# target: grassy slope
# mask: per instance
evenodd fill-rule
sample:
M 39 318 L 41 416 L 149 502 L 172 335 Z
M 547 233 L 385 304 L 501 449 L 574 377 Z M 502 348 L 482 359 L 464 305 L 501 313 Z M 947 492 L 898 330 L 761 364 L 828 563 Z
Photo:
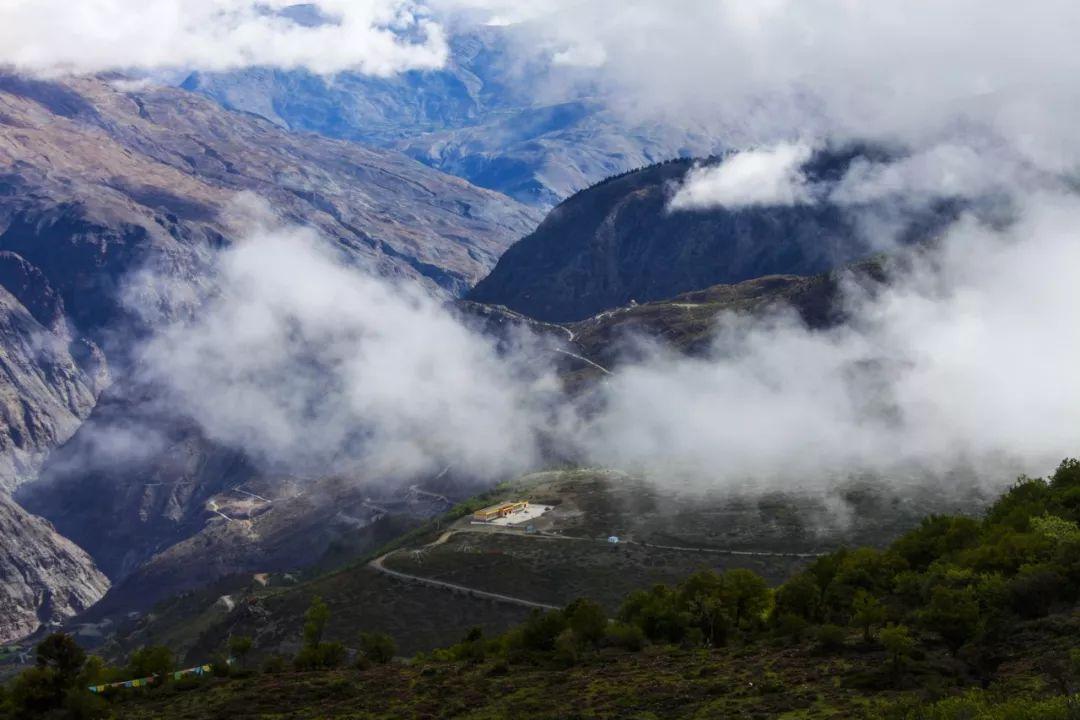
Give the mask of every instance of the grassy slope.
M 915 524 L 924 513 L 944 508 L 930 504 L 931 499 L 899 501 L 855 486 L 842 497 L 855 510 L 853 523 L 828 524 L 836 519 L 813 498 L 778 495 L 703 503 L 695 496 L 678 497 L 617 473 L 583 470 L 539 473 L 505 485 L 408 534 L 381 550 L 403 549 L 385 559 L 388 568 L 551 604 L 562 604 L 580 596 L 594 597 L 612 610 L 628 591 L 657 582 L 673 582 L 700 568 L 746 567 L 777 583 L 805 563 L 806 559 L 728 555 L 668 550 L 625 542 L 614 548 L 604 541 L 610 533 L 642 543 L 703 547 L 805 552 L 826 550 L 844 544 L 883 544 Z M 352 646 L 361 631 L 381 631 L 392 635 L 405 655 L 457 642 L 470 627 L 478 625 L 491 632 L 504 630 L 526 617 L 527 610 L 458 593 L 406 583 L 381 575 L 367 566 L 368 555 L 345 568 L 291 585 L 273 575 L 271 587 L 262 587 L 243 577 L 166 603 L 121 637 L 106 653 L 116 658 L 143 644 L 164 642 L 192 662 L 199 662 L 219 651 L 229 634 L 253 635 L 259 653 L 296 652 L 303 615 L 313 596 L 321 595 L 332 609 L 328 637 Z M 537 527 L 584 540 L 461 533 L 417 559 L 409 550 L 429 544 L 474 506 L 518 496 L 559 505 Z M 216 599 L 227 592 L 237 605 L 228 611 Z

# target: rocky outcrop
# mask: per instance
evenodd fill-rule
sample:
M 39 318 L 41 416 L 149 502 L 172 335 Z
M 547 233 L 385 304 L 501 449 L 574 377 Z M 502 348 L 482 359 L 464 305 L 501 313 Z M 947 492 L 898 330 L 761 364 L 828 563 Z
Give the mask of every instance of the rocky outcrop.
M 92 341 L 71 336 L 64 318 L 63 304 L 33 267 L 12 253 L 0 253 L 0 346 L 0 495 L 11 491 L 21 483 L 35 476 L 49 450 L 69 438 L 92 409 L 98 394 L 108 379 L 104 358 Z M 19 297 L 3 288 L 12 287 Z
M 99 600 L 109 588 L 109 581 L 96 567 L 88 554 L 56 532 L 48 522 L 25 511 L 5 495 L 0 494 L 0 642 L 8 642 L 33 632 L 42 624 L 57 623 L 89 607 Z

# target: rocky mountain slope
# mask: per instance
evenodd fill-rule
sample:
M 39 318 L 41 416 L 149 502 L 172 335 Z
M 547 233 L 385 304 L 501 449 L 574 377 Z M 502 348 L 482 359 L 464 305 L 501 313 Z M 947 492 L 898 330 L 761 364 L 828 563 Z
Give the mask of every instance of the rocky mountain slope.
M 197 425 L 159 406 L 151 389 L 129 388 L 122 382 L 107 391 L 91 415 L 70 441 L 51 453 L 40 480 L 22 487 L 16 497 L 26 509 L 48 518 L 66 536 L 88 551 L 110 578 L 121 579 L 157 553 L 201 530 L 211 514 L 206 505 L 211 496 L 251 479 L 257 474 L 243 454 L 217 445 L 204 436 Z
M 77 431 L 113 375 L 123 376 L 131 340 L 152 329 L 153 318 L 186 311 L 197 298 L 170 292 L 169 284 L 141 284 L 141 270 L 199 289 L 216 250 L 245 232 L 229 216 L 238 198 L 249 192 L 264 199 L 282 220 L 314 227 L 339 246 L 346 261 L 387 276 L 413 282 L 444 298 L 460 294 L 488 270 L 505 247 L 535 224 L 536 212 L 502 196 L 429 168 L 401 154 L 287 132 L 260 117 L 230 112 L 204 96 L 173 88 L 143 87 L 112 78 L 81 78 L 49 82 L 0 73 L 0 387 L 0 494 L 35 478 L 45 455 Z M 208 444 L 178 417 L 146 424 L 146 414 L 116 401 L 102 411 L 114 420 L 105 431 L 90 431 L 52 465 L 56 468 L 77 468 L 89 478 L 79 493 L 58 496 L 50 507 L 68 532 L 68 509 L 86 520 L 76 540 L 88 546 L 110 575 L 131 567 L 204 526 L 206 499 L 243 474 L 243 459 Z M 0 603 L 7 606 L 69 593 L 57 578 L 98 572 L 84 555 L 73 556 L 68 565 L 86 564 L 79 572 L 47 574 L 33 584 L 23 575 L 4 571 Z M 129 477 L 122 468 L 96 466 L 89 460 L 106 450 L 139 453 L 163 452 L 163 462 L 126 495 L 113 485 Z M 33 547 L 46 558 L 60 541 L 44 523 L 26 515 L 4 539 L 15 547 Z M 71 602 L 55 603 L 56 615 L 81 606 L 74 595 Z M 122 431 L 142 424 L 146 434 L 132 439 Z M 132 521 L 118 524 L 117 513 Z
M 518 30 L 511 27 L 490 27 L 453 36 L 448 64 L 443 70 L 407 73 L 391 78 L 377 78 L 344 72 L 327 79 L 304 71 L 257 69 L 225 73 L 196 73 L 184 80 L 183 88 L 202 92 L 228 107 L 260 115 L 283 127 L 399 149 L 422 162 L 527 203 L 547 207 L 604 177 L 673 156 L 711 153 L 719 148 L 716 138 L 655 123 L 632 121 L 609 109 L 603 100 L 572 89 L 581 80 L 566 69 L 540 62 L 510 68 L 505 62 L 508 44 L 527 41 L 513 36 Z
M 684 292 L 776 274 L 807 275 L 823 272 L 874 252 L 868 240 L 857 231 L 854 218 L 841 208 L 827 203 L 669 212 L 666 204 L 694 161 L 679 159 L 618 176 L 577 194 L 553 209 L 539 227 L 504 253 L 495 269 L 468 294 L 468 300 L 502 305 L 534 318 L 555 323 L 581 320 L 611 308 L 670 297 Z M 920 228 L 937 227 L 937 211 L 911 221 Z
M 87 553 L 57 533 L 49 523 L 26 512 L 8 497 L 0 492 L 0 612 L 0 643 L 14 640 L 35 630 L 40 624 L 59 622 L 91 606 L 103 596 L 109 587 L 109 581 L 96 567 Z
M 49 449 L 68 439 L 91 409 L 108 376 L 104 358 L 92 341 L 73 334 L 66 320 L 64 303 L 39 271 L 15 253 L 0 251 L 0 428 L 0 494 L 11 491 L 22 480 L 34 476 Z
M 580 321 L 561 324 L 539 321 L 505 307 L 466 300 L 455 301 L 454 308 L 463 319 L 479 331 L 498 339 L 503 348 L 513 348 L 515 333 L 524 330 L 543 338 L 552 353 L 546 360 L 557 368 L 566 388 L 572 392 L 588 389 L 608 371 L 613 370 L 637 352 L 636 342 L 642 338 L 650 338 L 678 352 L 696 356 L 712 347 L 718 318 L 727 313 L 760 318 L 776 312 L 794 311 L 806 326 L 813 328 L 831 327 L 844 322 L 847 316 L 842 299 L 841 288 L 846 285 L 857 286 L 865 293 L 873 294 L 887 284 L 897 261 L 891 258 L 877 257 L 811 276 L 771 275 L 732 284 L 721 284 L 661 300 L 617 307 Z
M 38 481 L 23 487 L 16 497 L 26 508 L 49 519 L 63 534 L 87 550 L 114 584 L 101 613 L 148 608 L 156 599 L 234 574 L 298 569 L 318 563 L 338 544 L 342 552 L 361 552 L 407 529 L 411 523 L 446 510 L 449 500 L 406 488 L 373 488 L 338 477 L 304 477 L 276 474 L 256 466 L 242 452 L 209 440 L 196 424 L 163 407 L 152 389 L 133 387 L 123 381 L 111 387 L 73 438 L 52 453 Z
M 139 311 L 174 312 L 179 301 L 157 288 L 134 287 L 134 272 L 144 269 L 198 284 L 215 249 L 232 240 L 238 230 L 224 219 L 237 194 L 248 190 L 268 200 L 283 219 L 311 225 L 338 243 L 354 262 L 389 276 L 414 280 L 438 295 L 458 295 L 489 269 L 504 248 L 533 225 L 533 212 L 499 195 L 479 189 L 396 154 L 312 137 L 298 138 L 258 118 L 230 113 L 198 95 L 170 88 L 128 92 L 97 78 L 46 82 L 0 74 L 0 281 L 10 294 L 1 299 L 7 331 L 3 346 L 10 369 L 0 381 L 0 397 L 8 398 L 0 440 L 0 486 L 9 488 L 33 475 L 33 457 L 70 436 L 102 387 L 104 366 L 97 344 L 122 354 L 128 334 L 138 331 Z M 28 352 L 45 335 L 56 336 L 45 353 Z M 135 291 L 138 313 L 123 302 Z
M 102 305 L 125 272 L 154 257 L 178 274 L 195 272 L 200 253 L 232 237 L 220 214 L 239 191 L 252 191 L 270 202 L 283 218 L 308 223 L 342 244 L 358 261 L 387 275 L 412 278 L 438 292 L 458 294 L 489 267 L 511 240 L 531 227 L 534 213 L 504 197 L 427 168 L 399 154 L 288 133 L 257 117 L 227 112 L 200 95 L 169 88 L 124 91 L 127 85 L 91 79 L 46 83 L 7 76 L 0 79 L 0 160 L 3 164 L 0 247 L 19 252 L 46 274 L 80 324 L 105 320 Z M 76 288 L 90 293 L 80 308 L 69 301 Z

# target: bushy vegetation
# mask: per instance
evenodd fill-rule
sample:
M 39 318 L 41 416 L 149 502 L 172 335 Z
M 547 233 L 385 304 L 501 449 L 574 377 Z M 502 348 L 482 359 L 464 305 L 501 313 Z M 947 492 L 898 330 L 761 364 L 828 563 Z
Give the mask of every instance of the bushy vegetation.
M 741 663 L 763 665 L 746 687 L 715 683 L 704 688 L 702 704 L 717 695 L 744 702 L 790 695 L 798 708 L 808 702 L 803 691 L 790 691 L 773 663 L 793 651 L 803 654 L 802 668 L 821 662 L 843 671 L 817 690 L 833 692 L 840 682 L 865 694 L 886 693 L 885 701 L 872 705 L 869 716 L 916 720 L 1080 718 L 1080 643 L 1074 623 L 1048 633 L 1066 636 L 1037 651 L 1021 646 L 1022 685 L 994 691 L 1000 663 L 1018 654 L 1005 652 L 1016 627 L 1034 627 L 1050 614 L 1069 619 L 1080 596 L 1080 461 L 1066 460 L 1048 480 L 1021 478 L 980 519 L 958 516 L 931 516 L 886 549 L 841 549 L 818 558 L 774 590 L 751 570 L 699 571 L 674 586 L 660 585 L 630 593 L 612 618 L 598 603 L 582 598 L 559 610 L 535 613 L 507 633 L 488 637 L 477 627 L 456 644 L 398 665 L 413 693 L 422 677 L 441 677 L 442 668 L 474 668 L 471 683 L 487 683 L 506 676 L 536 681 L 533 674 L 593 672 L 618 657 L 623 664 L 649 664 L 661 656 L 683 666 L 682 675 L 694 693 L 723 661 L 728 672 Z M 84 686 L 155 674 L 164 686 L 175 661 L 167 648 L 150 646 L 133 654 L 125 668 L 110 668 L 97 658 L 89 657 L 68 637 L 57 633 L 37 646 L 37 664 L 18 677 L 0 697 L 3 710 L 13 718 L 109 716 L 113 694 L 90 695 Z M 263 675 L 302 671 L 336 672 L 352 656 L 352 667 L 367 672 L 388 672 L 397 649 L 388 635 L 365 633 L 354 639 L 355 648 L 324 639 L 330 610 L 315 596 L 304 618 L 302 647 L 294 658 L 264 657 Z M 240 661 L 253 649 L 250 638 L 234 637 L 223 645 Z M 876 658 L 857 669 L 842 659 L 851 656 Z M 253 673 L 243 670 L 228 681 L 242 682 Z M 440 696 L 468 688 L 440 688 Z M 917 690 L 922 694 L 914 699 L 902 693 Z

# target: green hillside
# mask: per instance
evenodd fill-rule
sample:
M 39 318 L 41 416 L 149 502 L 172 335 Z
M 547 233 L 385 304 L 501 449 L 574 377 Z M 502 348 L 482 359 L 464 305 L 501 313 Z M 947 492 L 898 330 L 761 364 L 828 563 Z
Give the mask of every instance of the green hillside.
M 350 639 L 334 633 L 334 609 L 315 599 L 297 621 L 301 643 L 294 658 L 265 657 L 260 671 L 245 645 L 219 643 L 218 658 L 228 649 L 242 657 L 231 669 L 218 659 L 212 676 L 158 682 L 155 687 L 88 693 L 84 686 L 171 668 L 168 648 L 144 648 L 118 669 L 77 657 L 78 650 L 59 634 L 38 650 L 39 664 L 8 687 L 6 703 L 11 717 L 226 718 L 284 717 L 297 718 L 633 718 L 714 717 L 1008 719 L 1076 718 L 1080 705 L 1080 503 L 1080 461 L 1065 461 L 1049 480 L 1022 478 L 980 517 L 932 515 L 885 548 L 840 549 L 815 558 L 775 588 L 747 569 L 701 570 L 677 582 L 633 590 L 612 613 L 591 600 L 578 600 L 559 610 L 530 612 L 523 622 L 500 634 L 476 627 L 451 646 L 397 661 L 389 637 L 358 633 Z M 323 588 L 318 580 L 304 587 L 308 592 Z
M 698 570 L 749 569 L 778 584 L 817 555 L 844 545 L 883 545 L 916 525 L 924 514 L 982 506 L 984 500 L 967 492 L 951 497 L 938 491 L 904 486 L 903 493 L 860 482 L 842 483 L 833 494 L 794 490 L 713 498 L 690 492 L 683 494 L 610 470 L 584 469 L 538 473 L 520 478 L 465 504 L 374 553 L 333 572 L 305 579 L 284 574 L 235 577 L 160 604 L 150 613 L 122 626 L 100 652 L 117 659 L 144 644 L 165 643 L 193 664 L 214 653 L 231 634 L 251 635 L 258 655 L 297 652 L 303 615 L 313 595 L 321 596 L 332 610 L 328 635 L 346 642 L 362 631 L 389 633 L 406 655 L 453 643 L 474 625 L 497 633 L 524 619 L 532 606 L 422 582 L 433 581 L 548 605 L 562 605 L 580 596 L 595 598 L 613 612 L 628 591 L 658 582 L 673 583 Z M 468 517 L 472 509 L 507 499 L 525 499 L 552 509 L 531 522 L 533 533 L 519 527 L 473 526 Z

